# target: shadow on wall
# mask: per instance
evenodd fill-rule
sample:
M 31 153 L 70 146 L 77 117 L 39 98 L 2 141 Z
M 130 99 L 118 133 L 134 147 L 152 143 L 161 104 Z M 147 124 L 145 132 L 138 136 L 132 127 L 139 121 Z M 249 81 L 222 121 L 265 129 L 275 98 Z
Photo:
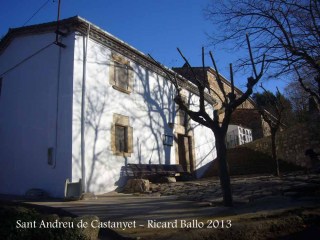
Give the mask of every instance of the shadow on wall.
M 167 146 L 163 144 L 164 135 L 173 136 L 173 129 L 169 123 L 173 123 L 176 114 L 175 111 L 175 104 L 173 99 L 175 92 L 174 86 L 168 81 L 158 75 L 153 73 L 148 70 L 144 70 L 142 67 L 136 66 L 135 73 L 134 91 L 130 97 L 135 105 L 135 107 L 131 108 L 123 104 L 121 107 L 126 110 L 128 117 L 136 116 L 134 119 L 134 126 L 138 126 L 142 129 L 134 129 L 134 150 L 137 152 L 133 155 L 138 157 L 136 158 L 124 158 L 124 164 L 120 170 L 120 176 L 115 185 L 121 188 L 124 186 L 130 176 L 126 171 L 128 170 L 127 165 L 128 163 L 151 164 L 171 164 L 171 156 L 172 146 Z M 139 115 L 138 117 L 135 108 L 139 108 Z
M 214 176 L 219 176 L 217 175 L 208 175 L 208 171 L 209 172 L 213 169 L 210 169 L 214 167 L 218 164 L 215 164 L 216 160 L 216 159 L 212 161 L 211 161 L 208 163 L 204 165 L 197 169 L 196 168 L 195 175 L 198 178 L 204 178 Z
M 169 126 L 169 123 L 173 123 L 176 114 L 175 111 L 175 104 L 173 99 L 175 95 L 175 91 L 174 87 L 170 82 L 156 74 L 155 74 L 138 66 L 135 69 L 135 75 L 136 75 L 134 87 L 135 87 L 134 92 L 135 104 L 142 114 L 142 115 L 135 119 L 136 124 L 135 125 L 148 130 L 144 132 L 144 135 L 139 134 L 140 137 L 136 137 L 134 142 L 135 148 L 138 152 L 138 159 L 139 163 L 150 164 L 170 164 L 170 159 L 172 147 L 164 146 L 163 141 L 164 135 L 168 135 L 173 136 L 173 128 Z M 123 106 L 123 107 L 127 109 L 129 116 L 133 116 L 136 114 L 133 109 Z M 137 163 L 135 158 L 129 162 Z M 140 129 L 136 129 L 136 131 L 140 131 Z
M 173 128 L 178 110 L 174 101 L 176 93 L 175 87 L 171 82 L 156 74 L 140 67 L 136 67 L 135 72 L 136 77 L 135 81 L 135 94 L 144 101 L 135 101 L 139 108 L 144 110 L 144 115 L 135 120 L 140 122 L 138 125 L 143 127 L 149 129 L 149 136 L 145 136 L 137 139 L 138 151 L 138 159 L 139 163 L 148 164 L 164 164 L 168 165 L 175 162 L 171 158 L 175 145 L 170 146 L 162 144 L 164 135 L 172 136 L 173 140 L 177 145 L 178 141 Z M 188 135 L 200 124 L 195 124 L 191 125 L 189 117 L 184 117 L 184 123 L 182 124 L 184 128 L 184 134 Z M 188 94 L 186 100 L 191 108 L 197 108 L 198 106 L 193 100 L 193 94 Z M 141 145 L 147 149 L 145 149 L 149 156 L 142 156 Z M 216 148 L 212 148 L 202 159 L 206 159 Z M 202 175 L 204 170 L 199 170 L 197 176 Z M 135 114 L 131 109 L 128 109 L 131 116 Z M 192 158 L 194 158 L 196 154 L 192 154 Z M 194 166 L 196 164 L 203 164 L 194 162 Z M 149 143 L 153 141 L 153 145 Z M 191 152 L 195 151 L 193 148 Z
M 107 108 L 108 104 L 113 100 L 108 91 L 108 86 L 104 80 L 96 76 L 104 76 L 106 67 L 110 65 L 110 61 L 107 50 L 102 46 L 97 47 L 99 48 L 91 48 L 90 60 L 88 60 L 88 70 L 91 65 L 98 66 L 92 71 L 87 71 L 87 79 L 85 101 L 86 105 L 85 120 L 85 145 L 86 167 L 86 191 L 90 191 L 92 184 L 97 182 L 98 175 L 96 174 L 97 170 L 97 165 L 106 166 L 107 162 L 106 161 L 108 154 L 108 150 L 106 147 L 102 148 L 98 143 L 102 140 L 104 136 L 108 136 L 108 132 L 110 131 L 110 124 L 106 125 L 103 118 L 110 113 Z M 73 120 L 77 130 L 73 130 L 73 144 L 78 145 L 80 144 L 81 105 L 82 77 L 78 76 L 78 80 L 75 84 L 73 100 L 75 101 L 74 106 L 74 111 L 75 115 Z M 77 152 L 73 153 L 73 162 L 77 171 L 75 172 L 81 172 L 81 165 L 80 146 Z M 106 190 L 104 184 L 97 184 L 96 191 L 98 192 Z M 81 63 L 83 62 L 82 55 L 78 53 L 79 58 L 75 60 Z M 98 58 L 102 53 L 105 60 L 101 61 Z M 78 52 L 82 53 L 81 45 L 77 45 L 79 46 Z M 95 79 L 95 81 L 87 81 L 91 79 Z M 93 55 L 95 59 L 91 59 Z
M 120 170 L 120 174 L 119 179 L 115 182 L 114 186 L 117 186 L 116 192 L 117 191 L 123 187 L 124 187 L 127 182 L 127 181 L 130 177 L 130 173 L 128 171 L 128 158 L 126 157 L 124 157 L 124 164 L 121 168 Z
M 202 156 L 202 160 L 197 163 L 197 166 L 201 166 L 202 167 L 198 167 L 195 171 L 195 176 L 198 178 L 202 178 L 206 177 L 206 173 L 211 170 L 209 169 L 213 167 L 212 166 L 217 165 L 218 164 L 214 164 L 217 159 L 214 159 L 210 161 L 204 165 L 202 165 L 203 161 L 205 161 L 211 154 L 212 156 L 215 151 L 216 153 L 216 148 L 215 146 L 204 156 Z
M 132 99 L 133 105 L 125 105 L 125 102 L 117 101 L 121 108 L 121 112 L 127 112 L 127 116 L 134 122 L 134 126 L 138 126 L 142 129 L 134 129 L 134 154 L 135 158 L 124 158 L 124 166 L 127 166 L 128 162 L 137 163 L 147 163 L 170 164 L 171 147 L 163 146 L 163 139 L 164 133 L 173 137 L 173 130 L 169 125 L 170 122 L 174 122 L 175 112 L 175 105 L 173 99 L 175 91 L 174 86 L 168 81 L 144 68 L 137 66 L 135 68 L 134 88 L 132 93 L 124 97 Z M 112 115 L 108 107 L 114 100 L 110 94 L 110 90 L 117 94 L 122 95 L 111 88 L 110 83 L 98 76 L 105 76 L 105 69 L 112 61 L 108 53 L 103 46 L 91 48 L 90 57 L 88 61 L 88 66 L 95 66 L 94 71 L 87 71 L 87 80 L 91 79 L 95 81 L 88 81 L 87 86 L 85 99 L 86 103 L 85 124 L 86 148 L 86 178 L 87 191 L 91 190 L 92 185 L 98 186 L 95 191 L 104 190 L 102 185 L 97 185 L 99 176 L 97 167 L 105 167 L 112 171 L 119 171 L 113 166 L 106 166 L 109 153 L 108 147 L 101 147 L 105 137 L 110 135 L 110 124 L 105 122 L 105 117 Z M 74 99 L 79 109 L 76 109 L 76 119 L 77 123 L 81 124 L 81 94 L 82 84 L 80 80 L 82 76 L 78 75 L 78 82 L 75 83 L 76 88 Z M 76 168 L 81 169 L 80 152 L 72 154 Z M 74 132 L 73 141 L 79 141 L 80 137 L 80 128 Z M 79 45 L 78 53 L 79 59 L 76 60 L 82 63 L 81 54 L 81 46 Z M 117 183 L 118 185 L 123 183 L 121 176 Z M 138 133 L 143 129 L 148 129 L 147 131 Z M 139 111 L 137 115 L 137 107 Z
M 130 98 L 131 104 L 126 104 L 125 101 L 117 101 L 117 105 L 132 121 L 134 129 L 133 135 L 134 153 L 132 157 L 123 159 L 123 166 L 126 167 L 128 163 L 159 164 L 171 164 L 171 157 L 174 146 L 164 146 L 163 141 L 164 134 L 174 137 L 172 123 L 173 125 L 176 114 L 174 98 L 175 96 L 175 87 L 171 82 L 156 74 L 137 65 L 134 68 L 134 88 L 130 95 L 126 95 L 125 98 Z M 123 93 L 117 93 L 110 85 L 107 80 L 99 76 L 106 76 L 106 70 L 112 60 L 110 59 L 110 53 L 105 51 L 105 47 L 101 46 L 92 49 L 88 63 L 89 66 L 95 66 L 94 71 L 88 71 L 87 80 L 92 79 L 92 81 L 88 81 L 86 96 L 86 113 L 85 124 L 86 146 L 86 155 L 87 191 L 94 187 L 96 192 L 103 191 L 105 183 L 97 184 L 102 174 L 98 174 L 102 167 L 116 175 L 121 175 L 116 184 L 121 186 L 125 180 L 119 171 L 119 161 L 116 167 L 106 161 L 110 156 L 109 147 L 105 145 L 106 141 L 106 137 L 110 136 L 110 122 L 106 122 L 106 117 L 109 118 L 113 113 L 108 109 L 115 96 L 122 96 Z M 75 109 L 75 115 L 73 120 L 77 122 L 76 127 L 81 121 L 81 112 L 79 106 L 81 106 L 81 74 L 79 74 L 75 87 L 74 99 L 79 109 Z M 73 154 L 73 162 L 78 171 L 81 169 L 80 152 Z M 74 131 L 73 141 L 76 146 L 79 143 L 80 135 L 80 128 Z M 83 62 L 80 58 L 76 61 Z M 115 94 L 110 94 L 111 90 Z

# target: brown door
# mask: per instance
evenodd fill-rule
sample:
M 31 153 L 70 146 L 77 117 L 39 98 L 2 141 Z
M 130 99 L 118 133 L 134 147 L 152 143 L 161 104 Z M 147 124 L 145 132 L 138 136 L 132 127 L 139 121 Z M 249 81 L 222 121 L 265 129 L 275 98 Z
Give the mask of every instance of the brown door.
M 181 134 L 179 134 L 178 137 L 178 148 L 179 160 L 179 164 L 182 165 L 183 169 L 188 172 L 194 171 L 193 170 L 193 166 L 191 150 L 192 149 L 191 144 L 191 137 L 186 136 Z

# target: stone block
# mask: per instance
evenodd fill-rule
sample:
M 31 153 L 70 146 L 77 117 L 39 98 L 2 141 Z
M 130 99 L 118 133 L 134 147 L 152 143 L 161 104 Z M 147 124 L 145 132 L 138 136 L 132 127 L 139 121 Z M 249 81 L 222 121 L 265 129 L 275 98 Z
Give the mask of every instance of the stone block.
M 79 239 L 95 240 L 98 239 L 99 231 L 100 228 L 96 226 L 99 226 L 100 221 L 98 217 L 94 215 L 86 215 L 88 216 L 83 216 L 75 218 L 74 221 L 75 224 L 73 225 L 77 226 L 77 224 L 81 222 L 87 224 L 86 227 L 78 228 L 79 236 L 80 234 Z
M 94 193 L 90 193 L 88 192 L 86 193 L 82 193 L 80 197 L 80 200 L 93 200 L 97 199 L 97 198 Z
M 163 177 L 163 182 L 168 183 L 175 183 L 176 182 L 176 178 L 174 177 Z
M 124 187 L 124 192 L 133 193 L 137 192 L 142 193 L 151 191 L 150 190 L 150 184 L 149 180 L 145 179 L 129 179 L 126 184 L 125 189 Z

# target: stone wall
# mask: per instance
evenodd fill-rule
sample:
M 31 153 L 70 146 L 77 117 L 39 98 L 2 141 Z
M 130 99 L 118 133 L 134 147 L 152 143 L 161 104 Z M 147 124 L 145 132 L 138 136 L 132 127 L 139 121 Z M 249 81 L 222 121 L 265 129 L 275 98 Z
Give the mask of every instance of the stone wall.
M 320 153 L 320 125 L 317 121 L 309 124 L 300 124 L 278 133 L 276 137 L 277 155 L 278 159 L 297 165 L 297 166 L 308 167 L 310 163 L 310 159 L 304 154 L 307 149 L 313 149 L 316 153 Z M 247 148 L 267 154 L 271 156 L 271 137 L 266 137 L 244 145 L 239 146 L 239 148 L 243 147 Z
M 192 67 L 193 73 L 188 67 L 184 66 L 180 68 L 173 68 L 174 72 L 175 71 L 189 80 L 195 83 L 194 74 L 196 74 L 197 78 L 203 81 L 206 81 L 208 85 L 209 84 L 211 89 L 215 91 L 213 92 L 212 90 L 211 94 L 213 98 L 217 100 L 217 104 L 215 107 L 216 109 L 220 109 L 222 105 L 222 103 L 219 99 L 220 96 L 223 100 L 223 95 L 218 85 L 216 78 L 216 74 L 214 70 L 212 68 L 208 67 L 205 68 L 206 73 L 204 75 L 202 67 Z M 222 81 L 223 87 L 226 93 L 227 94 L 231 92 L 231 85 L 229 81 L 222 76 L 220 76 Z M 251 99 L 247 99 L 243 104 L 238 107 L 239 108 L 251 109 L 255 107 L 254 103 Z M 235 88 L 235 93 L 238 97 L 239 96 L 243 94 L 241 90 L 236 87 Z M 218 97 L 216 94 L 220 95 Z
M 276 163 L 272 159 L 270 155 L 245 147 L 238 147 L 236 148 L 232 148 L 227 150 L 227 159 L 229 167 L 229 172 L 231 176 L 242 175 L 259 174 L 274 174 L 276 171 Z M 304 169 L 297 166 L 283 161 L 279 161 L 280 169 L 281 173 L 296 171 Z M 219 168 L 217 161 L 214 161 L 205 173 L 204 177 L 218 176 Z
M 253 101 L 250 97 L 233 112 L 232 117 L 230 124 L 239 125 L 253 130 L 253 140 L 258 139 L 270 135 L 270 130 L 268 125 L 264 122 L 255 106 Z M 223 94 L 218 85 L 216 78 L 216 73 L 212 68 L 208 67 L 205 68 L 205 75 L 202 68 L 202 67 L 193 67 L 193 74 L 188 67 L 185 66 L 180 68 L 173 68 L 173 70 L 190 80 L 191 82 L 195 82 L 194 78 L 194 74 L 196 74 L 199 80 L 200 79 L 207 82 L 212 90 L 211 93 L 212 96 L 217 102 L 214 109 L 219 109 L 222 107 L 222 103 L 220 99 L 224 99 Z M 231 93 L 231 83 L 221 75 L 221 80 L 226 94 Z M 235 87 L 235 93 L 238 97 L 243 94 L 241 90 Z M 224 118 L 224 113 L 220 113 L 220 120 Z

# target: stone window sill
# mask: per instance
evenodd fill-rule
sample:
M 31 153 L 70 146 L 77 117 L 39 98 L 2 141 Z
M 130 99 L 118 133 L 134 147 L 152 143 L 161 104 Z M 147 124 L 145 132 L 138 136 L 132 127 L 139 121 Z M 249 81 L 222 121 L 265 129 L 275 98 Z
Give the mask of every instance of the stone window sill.
M 118 156 L 127 157 L 131 157 L 131 153 L 123 152 L 114 152 L 113 155 Z
M 129 94 L 132 92 L 126 89 L 124 89 L 115 85 L 112 86 L 112 87 L 117 90 L 124 93 Z

